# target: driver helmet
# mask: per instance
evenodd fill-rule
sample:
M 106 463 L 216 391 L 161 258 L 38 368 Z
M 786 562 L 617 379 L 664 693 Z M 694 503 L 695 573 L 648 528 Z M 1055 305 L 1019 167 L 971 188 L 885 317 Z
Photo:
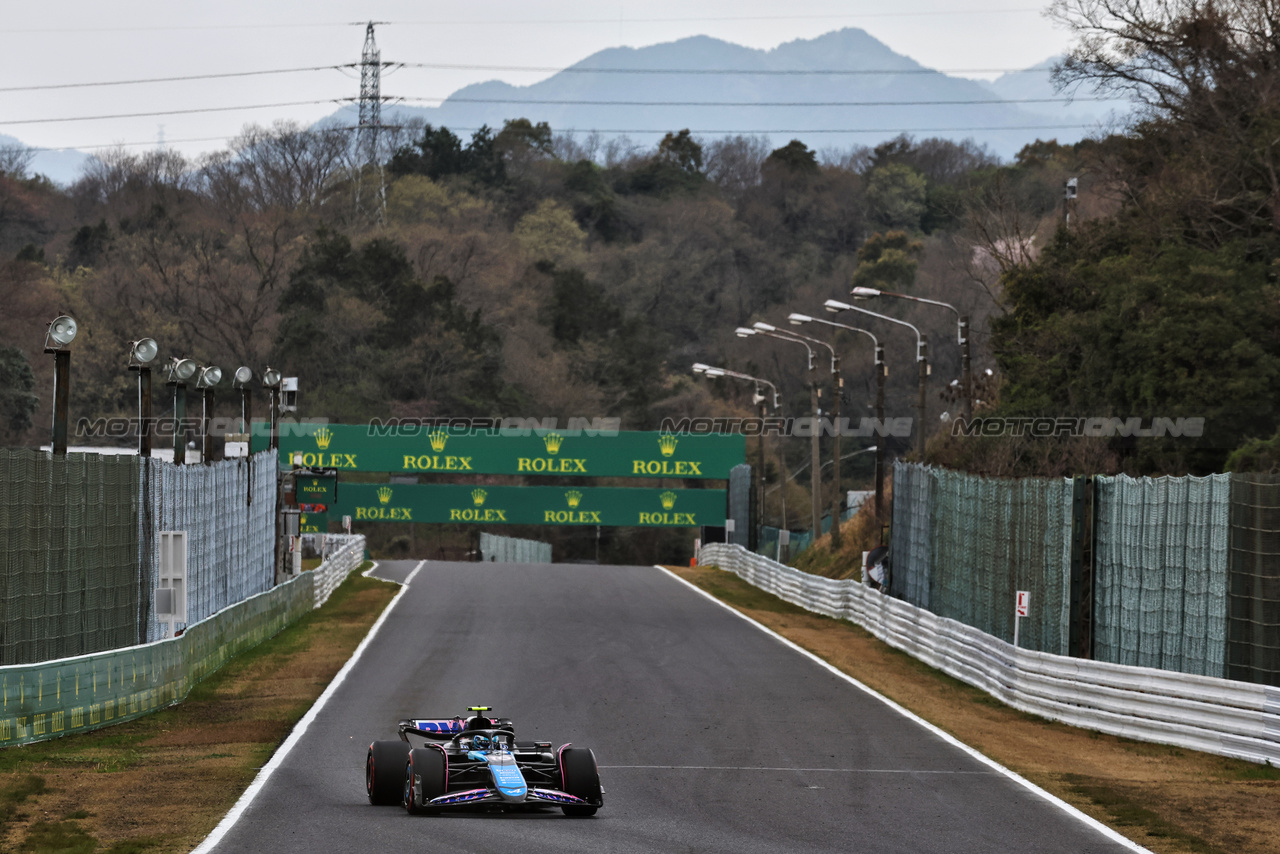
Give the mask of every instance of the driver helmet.
M 488 749 L 492 745 L 492 741 L 488 736 L 478 734 L 472 737 L 471 742 L 473 749 L 482 750 Z

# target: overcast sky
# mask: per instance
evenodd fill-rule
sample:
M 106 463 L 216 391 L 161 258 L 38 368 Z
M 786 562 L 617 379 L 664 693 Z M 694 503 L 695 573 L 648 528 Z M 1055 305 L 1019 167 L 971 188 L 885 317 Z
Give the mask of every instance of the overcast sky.
M 336 0 L 220 0 L 216 3 L 61 0 L 0 0 L 0 89 L 35 86 L 334 65 L 359 61 L 366 20 L 379 21 L 377 39 L 384 61 L 469 65 L 566 67 L 605 47 L 648 45 L 701 34 L 760 49 L 846 27 L 860 27 L 893 49 L 930 67 L 990 79 L 997 70 L 1025 68 L 1063 51 L 1069 39 L 1042 16 L 1043 3 L 1008 0 L 907 0 L 889 4 L 864 0 L 733 0 L 648 0 L 644 3 L 488 0 L 375 0 L 359 3 Z M 88 147 L 122 143 L 154 144 L 161 125 L 167 142 L 188 154 L 218 149 L 246 123 L 290 119 L 309 123 L 335 110 L 338 99 L 359 94 L 358 71 L 349 68 L 227 79 L 33 91 L 0 91 L 0 132 L 39 147 Z M 383 94 L 442 98 L 466 84 L 495 78 L 519 85 L 543 80 L 549 73 L 475 69 L 403 69 L 383 78 Z M 190 114 L 18 124 L 19 120 L 248 106 L 306 101 L 323 103 Z

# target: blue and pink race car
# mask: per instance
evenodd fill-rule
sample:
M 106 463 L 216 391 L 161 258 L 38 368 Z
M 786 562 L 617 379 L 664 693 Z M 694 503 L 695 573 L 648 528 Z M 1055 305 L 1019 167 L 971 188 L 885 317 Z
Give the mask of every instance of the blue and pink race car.
M 469 717 L 408 719 L 398 722 L 399 741 L 375 741 L 369 747 L 366 765 L 366 785 L 369 802 L 376 805 L 402 805 L 411 815 L 430 814 L 452 809 L 477 807 L 507 811 L 559 807 L 566 816 L 592 816 L 604 803 L 596 760 L 591 750 L 565 744 L 554 750 L 551 742 L 516 742 L 513 723 L 509 719 L 488 717 L 489 707 L 469 707 Z

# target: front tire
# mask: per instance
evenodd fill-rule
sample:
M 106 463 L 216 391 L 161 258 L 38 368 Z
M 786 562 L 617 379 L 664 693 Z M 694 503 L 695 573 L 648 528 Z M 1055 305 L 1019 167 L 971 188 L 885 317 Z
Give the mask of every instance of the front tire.
M 406 741 L 378 741 L 371 744 L 367 755 L 366 766 L 366 786 L 369 802 L 374 805 L 394 805 L 400 803 L 404 765 L 411 746 Z
M 585 748 L 565 748 L 561 754 L 562 780 L 562 790 L 581 799 L 591 802 L 592 806 L 574 805 L 566 805 L 561 808 L 564 815 L 574 817 L 587 817 L 595 814 L 602 799 L 602 792 L 596 760 L 592 751 Z
M 402 786 L 403 804 L 410 815 L 419 815 L 436 813 L 435 809 L 427 806 L 431 799 L 446 794 L 446 757 L 441 750 L 430 748 L 420 748 L 409 751 Z

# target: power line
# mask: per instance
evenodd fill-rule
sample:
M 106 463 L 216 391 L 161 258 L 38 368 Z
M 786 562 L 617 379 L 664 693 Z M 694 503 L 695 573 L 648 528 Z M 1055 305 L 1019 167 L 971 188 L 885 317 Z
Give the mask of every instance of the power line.
M 0 126 L 56 123 L 146 117 L 224 112 L 335 103 L 351 99 L 322 99 L 313 100 L 239 106 L 196 108 L 85 116 L 14 120 L 0 119 Z
M 382 101 L 436 101 L 451 100 L 464 103 L 525 104 L 546 105 L 700 107 L 813 107 L 920 106 L 1064 102 L 1059 99 L 984 100 L 869 102 L 719 102 L 597 101 L 486 99 L 397 98 L 393 96 L 379 96 Z M 236 106 L 191 108 L 97 115 L 22 119 L 0 119 L 0 126 L 43 124 L 227 112 L 325 104 L 338 104 L 351 100 L 347 98 L 335 98 Z M 728 133 L 788 133 L 801 131 L 779 130 L 775 131 L 724 131 Z M 973 130 L 1001 129 L 997 128 L 973 128 Z
M 769 76 L 808 75 L 891 75 L 946 74 L 1029 73 L 1044 73 L 1047 69 L 1039 68 L 959 68 L 947 69 L 913 68 L 891 69 L 706 69 L 688 68 L 684 69 L 622 68 L 573 66 L 565 68 L 546 66 L 526 66 L 444 63 L 418 63 L 402 62 L 393 64 L 397 67 L 436 70 L 473 70 L 554 73 L 651 74 L 716 75 Z
M 1008 73 L 1037 73 L 1045 69 L 870 69 L 848 70 L 778 69 L 768 70 L 730 69 L 649 69 L 513 66 L 456 65 L 421 63 L 404 63 L 388 61 L 380 64 L 385 68 L 522 71 L 535 72 L 595 73 L 763 75 L 838 75 Z M 87 81 L 68 83 L 0 87 L 0 93 L 115 86 L 235 78 L 356 68 L 361 63 L 337 63 L 328 65 L 236 72 L 227 72 L 105 81 Z
M 468 103 L 605 106 L 744 107 L 847 107 L 977 105 L 1047 103 L 1110 102 L 1126 100 L 1122 98 L 1040 98 L 1004 99 L 996 97 L 985 99 L 932 100 L 912 101 L 823 101 L 804 102 L 782 101 L 636 101 L 614 100 L 580 100 L 475 98 L 447 96 L 443 98 L 435 97 L 401 97 L 396 100 L 413 102 Z
M 461 19 L 430 21 L 402 21 L 389 23 L 404 26 L 476 25 L 491 26 L 498 24 L 513 25 L 566 24 L 597 24 L 608 25 L 654 23 L 766 21 L 809 20 L 852 20 L 903 17 L 919 17 L 1039 13 L 1043 10 L 1038 7 L 1008 7 L 993 9 L 954 9 L 929 11 L 876 12 L 814 15 L 702 16 L 640 18 L 634 17 L 612 18 L 522 19 L 504 19 L 500 21 L 470 20 Z
M 386 21 L 374 22 L 382 25 L 421 27 L 426 26 L 469 26 L 595 24 L 615 26 L 619 24 L 728 22 L 747 21 L 853 20 L 904 17 L 923 17 L 1039 13 L 1040 7 L 1006 7 L 990 9 L 961 9 L 833 14 L 753 16 L 702 16 L 637 18 L 552 18 L 487 20 L 481 19 L 450 19 L 407 21 Z M 215 24 L 100 27 L 55 27 L 7 29 L 7 33 L 20 34 L 183 31 L 330 28 L 367 25 L 367 21 L 351 22 L 309 22 L 237 24 Z
M 202 74 L 178 76 L 108 81 L 101 81 L 4 87 L 0 87 L 0 93 L 97 87 L 215 79 L 235 78 L 326 70 L 336 70 L 341 68 L 354 67 L 353 63 L 331 65 L 251 71 Z

